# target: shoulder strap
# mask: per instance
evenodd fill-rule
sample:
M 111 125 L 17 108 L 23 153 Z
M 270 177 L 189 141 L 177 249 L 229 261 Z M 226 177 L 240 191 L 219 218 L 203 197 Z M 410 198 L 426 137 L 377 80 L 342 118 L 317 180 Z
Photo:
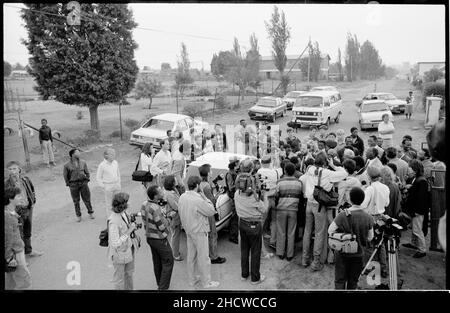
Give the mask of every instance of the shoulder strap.
M 321 178 L 323 169 L 321 169 L 319 170 L 318 183 L 319 188 L 321 185 Z
M 351 213 L 348 209 L 344 209 L 344 211 L 348 220 L 350 228 L 351 234 L 354 235 L 353 231 L 352 220 Z
M 142 153 L 139 155 L 138 161 L 135 168 L 135 171 L 137 171 L 140 161 Z

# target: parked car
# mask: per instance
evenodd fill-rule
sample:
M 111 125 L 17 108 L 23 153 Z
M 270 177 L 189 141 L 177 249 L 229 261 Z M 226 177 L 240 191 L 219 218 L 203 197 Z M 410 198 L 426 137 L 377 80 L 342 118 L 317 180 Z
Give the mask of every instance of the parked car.
M 282 100 L 286 105 L 287 110 L 291 110 L 297 98 L 302 94 L 306 93 L 308 91 L 289 91 L 282 99 Z
M 160 148 L 160 142 L 167 138 L 167 131 L 171 129 L 173 134 L 176 131 L 182 131 L 184 139 L 190 140 L 190 133 L 193 128 L 194 130 L 194 134 L 201 134 L 204 128 L 208 128 L 209 124 L 206 122 L 194 120 L 193 118 L 186 115 L 170 113 L 165 113 L 152 117 L 139 128 L 131 133 L 130 139 L 129 143 L 133 145 L 142 146 L 147 142 L 152 142 L 156 150 Z
M 311 91 L 337 91 L 336 87 L 332 86 L 318 86 L 311 88 L 310 92 Z
M 369 100 L 384 100 L 386 104 L 387 104 L 392 112 L 393 113 L 404 113 L 405 111 L 406 100 L 401 100 L 391 93 L 382 92 L 378 92 L 376 93 L 370 93 L 365 96 L 362 100 L 362 101 Z
M 214 181 L 221 174 L 225 175 L 228 170 L 229 159 L 234 156 L 239 158 L 241 161 L 247 158 L 255 159 L 254 158 L 246 155 L 223 152 L 210 152 L 199 157 L 194 161 L 190 163 L 186 173 L 185 184 L 190 176 L 199 175 L 198 168 L 205 164 L 211 164 L 211 173 Z M 225 188 L 225 180 L 223 179 L 217 181 L 220 190 L 216 194 L 216 209 L 219 215 L 219 219 L 216 223 L 217 232 L 229 226 L 230 220 L 233 214 L 231 200 L 227 194 Z
M 382 122 L 382 116 L 388 113 L 390 121 L 394 121 L 392 113 L 388 106 L 384 101 L 380 100 L 367 100 L 362 102 L 358 109 L 359 122 L 361 130 L 372 128 L 377 128 L 380 122 Z
M 292 110 L 293 115 L 292 116 L 291 124 L 295 124 L 301 127 L 305 125 L 309 126 L 312 125 L 320 125 L 324 124 L 329 126 L 331 119 L 338 124 L 340 116 L 342 113 L 342 107 L 343 105 L 340 93 L 336 91 L 314 91 L 302 94 L 297 99 Z
M 268 97 L 261 97 L 254 106 L 253 106 L 248 110 L 248 114 L 250 117 L 250 119 L 265 119 L 275 123 L 276 118 L 280 116 L 285 116 L 287 109 L 286 105 L 280 98 L 276 97 L 266 96 Z

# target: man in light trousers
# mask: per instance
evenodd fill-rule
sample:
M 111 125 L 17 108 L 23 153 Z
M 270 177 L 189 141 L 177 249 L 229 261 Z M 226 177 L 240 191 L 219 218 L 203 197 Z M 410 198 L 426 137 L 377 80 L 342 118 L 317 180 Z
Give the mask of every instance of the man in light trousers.
M 121 178 L 118 163 L 115 159 L 115 149 L 109 148 L 104 151 L 104 160 L 100 164 L 97 171 L 97 179 L 98 185 L 104 189 L 105 196 L 105 200 L 106 218 L 109 218 L 112 212 L 112 204 L 113 196 L 117 193 L 121 191 Z
M 43 160 L 46 165 L 49 166 L 49 163 L 53 165 L 55 165 L 54 161 L 53 146 L 53 139 L 51 129 L 47 124 L 47 120 L 42 118 L 41 123 L 41 127 L 39 130 L 39 140 L 43 154 Z

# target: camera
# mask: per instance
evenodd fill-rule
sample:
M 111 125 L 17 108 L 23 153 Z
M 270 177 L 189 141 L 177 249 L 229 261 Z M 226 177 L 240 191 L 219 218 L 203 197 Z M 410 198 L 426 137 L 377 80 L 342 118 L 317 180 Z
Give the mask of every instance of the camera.
M 136 213 L 131 213 L 130 216 L 130 221 L 131 223 L 135 223 L 136 225 L 136 229 L 138 229 L 142 228 L 142 223 L 137 223 L 136 220 L 137 217 L 141 217 L 142 216 L 140 212 Z
M 167 201 L 163 199 L 159 199 L 159 201 L 158 199 L 156 203 L 160 206 L 164 206 L 167 205 L 168 202 Z
M 225 175 L 222 173 L 220 174 L 215 178 L 212 180 L 212 183 L 215 185 L 217 185 L 218 181 L 220 181 L 224 179 Z
M 258 174 L 257 173 L 258 177 L 258 178 L 260 182 L 261 190 L 267 191 L 271 190 L 267 187 L 267 181 L 268 177 L 266 176 L 262 176 L 259 172 Z
M 398 223 L 399 221 L 398 220 L 387 215 L 382 215 L 381 219 L 380 219 L 375 223 L 374 228 L 374 232 L 375 236 L 379 241 L 381 238 L 382 235 L 386 238 L 393 236 L 393 237 L 400 238 L 403 227 Z

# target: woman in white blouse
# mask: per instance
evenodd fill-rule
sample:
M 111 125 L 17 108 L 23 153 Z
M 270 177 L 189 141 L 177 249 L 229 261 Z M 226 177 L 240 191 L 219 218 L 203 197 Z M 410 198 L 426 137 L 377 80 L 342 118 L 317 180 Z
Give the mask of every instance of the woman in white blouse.
M 153 160 L 155 153 L 152 143 L 147 142 L 143 145 L 141 154 L 140 159 L 140 169 L 146 171 L 150 171 L 150 168 L 153 162 Z M 143 182 L 143 184 L 146 189 L 151 185 L 152 185 L 152 182 Z

